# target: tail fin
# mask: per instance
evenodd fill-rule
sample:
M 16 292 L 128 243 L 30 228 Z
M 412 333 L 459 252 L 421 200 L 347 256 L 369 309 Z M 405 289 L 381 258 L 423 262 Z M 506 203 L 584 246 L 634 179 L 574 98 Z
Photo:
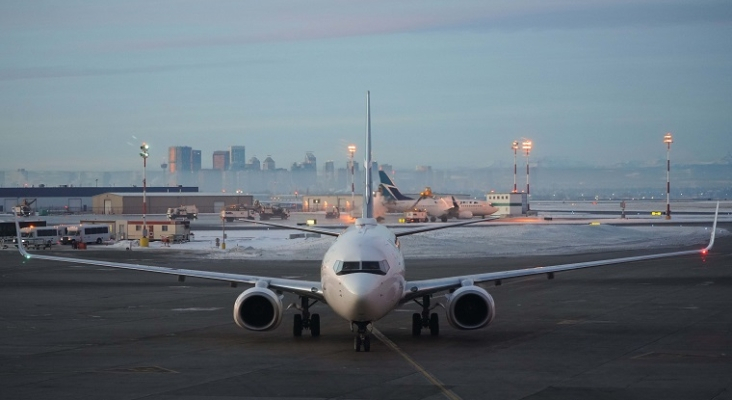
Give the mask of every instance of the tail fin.
M 372 164 L 371 145 L 371 126 L 370 103 L 370 91 L 367 91 L 366 103 L 367 109 L 367 119 L 365 161 L 364 165 L 365 173 L 365 190 L 363 196 L 363 218 L 373 218 L 373 201 L 371 168 Z
M 388 192 L 394 200 L 414 200 L 413 198 L 403 195 L 392 181 L 384 171 L 379 171 L 380 181 L 381 179 L 381 184 L 384 188 L 383 192 L 384 192 L 386 198 L 386 192 Z
M 395 186 L 393 182 L 383 170 L 380 170 L 379 173 L 380 182 L 385 185 L 394 186 Z

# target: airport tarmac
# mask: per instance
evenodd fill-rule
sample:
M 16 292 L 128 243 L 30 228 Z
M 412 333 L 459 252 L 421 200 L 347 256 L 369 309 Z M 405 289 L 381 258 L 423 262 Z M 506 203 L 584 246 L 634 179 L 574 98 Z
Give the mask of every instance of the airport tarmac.
M 489 327 L 474 332 L 451 329 L 441 311 L 441 336 L 411 337 L 411 313 L 417 308 L 409 304 L 376 323 L 376 336 L 370 353 L 354 353 L 349 325 L 322 305 L 315 306 L 322 319 L 322 334 L 319 338 L 291 336 L 292 310 L 286 311 L 281 327 L 271 332 L 250 332 L 237 327 L 232 320 L 232 305 L 243 287 L 232 288 L 222 283 L 193 279 L 180 283 L 168 276 L 36 260 L 26 261 L 13 251 L 0 251 L 0 398 L 5 399 L 445 399 L 732 399 L 732 236 L 718 238 L 714 248 L 704 261 L 699 255 L 560 273 L 552 280 L 539 276 L 486 287 L 496 300 L 497 318 Z M 167 266 L 318 280 L 318 261 L 204 260 L 177 253 L 89 250 L 84 253 L 55 249 L 58 254 Z M 635 251 L 518 258 L 424 259 L 406 260 L 409 280 L 639 254 Z M 286 295 L 285 304 L 296 299 Z

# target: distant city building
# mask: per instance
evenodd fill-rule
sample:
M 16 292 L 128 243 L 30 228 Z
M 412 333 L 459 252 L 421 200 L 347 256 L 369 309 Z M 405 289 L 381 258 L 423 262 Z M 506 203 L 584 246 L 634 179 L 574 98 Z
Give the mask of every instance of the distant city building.
M 191 165 L 192 171 L 196 172 L 201 170 L 202 162 L 202 154 L 201 150 L 192 150 L 192 156 Z
M 255 156 L 252 156 L 246 166 L 247 171 L 248 170 L 257 171 L 261 170 L 261 163 L 259 159 Z
M 316 158 L 313 152 L 309 151 L 307 152 L 306 153 L 305 160 L 303 163 L 303 169 L 315 171 L 317 171 L 317 167 Z
M 214 151 L 213 156 L 213 169 L 222 171 L 229 170 L 229 165 L 230 158 L 229 151 L 219 150 L 218 151 Z
M 392 165 L 390 164 L 381 164 L 380 167 L 380 169 L 389 175 L 393 174 L 394 169 Z
M 331 181 L 336 178 L 335 177 L 335 168 L 334 161 L 330 160 L 325 162 L 324 169 L 324 176 L 327 181 Z
M 192 156 L 193 148 L 186 146 L 173 146 L 169 148 L 169 152 L 168 157 L 169 163 L 169 169 L 171 173 L 181 172 L 192 171 Z
M 262 163 L 262 170 L 273 171 L 276 169 L 275 166 L 275 161 L 270 157 L 272 156 L 267 156 L 263 162 Z
M 246 167 L 246 157 L 245 146 L 230 146 L 230 170 L 244 170 Z

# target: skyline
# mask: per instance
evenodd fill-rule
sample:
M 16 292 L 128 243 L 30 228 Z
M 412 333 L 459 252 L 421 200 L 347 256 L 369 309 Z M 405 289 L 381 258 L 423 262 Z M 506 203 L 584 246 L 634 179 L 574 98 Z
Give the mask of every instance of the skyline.
M 104 4 L 93 2 L 3 2 L 0 6 L 0 124 L 3 140 L 0 155 L 0 170 L 133 170 L 142 166 L 136 150 L 143 141 L 151 145 L 149 163 L 156 166 L 166 159 L 169 146 L 190 146 L 203 151 L 204 169 L 209 167 L 212 152 L 234 145 L 247 146 L 247 158 L 272 156 L 283 168 L 303 159 L 305 151 L 314 151 L 320 162 L 348 160 L 347 145 L 357 145 L 356 160 L 362 160 L 366 90 L 372 91 L 373 158 L 404 169 L 426 164 L 436 168 L 471 168 L 512 163 L 511 141 L 529 137 L 536 144 L 530 158 L 601 165 L 629 162 L 655 162 L 665 158 L 664 133 L 673 133 L 672 163 L 718 162 L 730 153 L 732 66 L 732 4 L 716 1 L 596 1 L 577 4 L 556 1 L 443 3 L 430 1 L 374 2 L 363 4 L 336 1 L 244 3 L 236 2 L 131 2 Z

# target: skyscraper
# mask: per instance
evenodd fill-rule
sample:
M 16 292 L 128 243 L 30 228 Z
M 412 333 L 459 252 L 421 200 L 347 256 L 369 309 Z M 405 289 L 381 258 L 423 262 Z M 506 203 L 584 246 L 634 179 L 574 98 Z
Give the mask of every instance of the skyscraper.
M 191 155 L 191 170 L 195 172 L 197 172 L 201 170 L 202 159 L 202 154 L 201 150 L 197 150 L 193 149 Z
M 218 170 L 224 171 L 229 169 L 230 156 L 229 151 L 219 150 L 218 151 L 214 151 L 213 156 L 213 169 Z
M 245 146 L 230 146 L 230 170 L 244 170 L 246 167 Z
M 185 171 L 192 171 L 192 156 L 193 148 L 186 146 L 171 146 L 169 148 L 168 163 L 170 172 L 173 173 Z

